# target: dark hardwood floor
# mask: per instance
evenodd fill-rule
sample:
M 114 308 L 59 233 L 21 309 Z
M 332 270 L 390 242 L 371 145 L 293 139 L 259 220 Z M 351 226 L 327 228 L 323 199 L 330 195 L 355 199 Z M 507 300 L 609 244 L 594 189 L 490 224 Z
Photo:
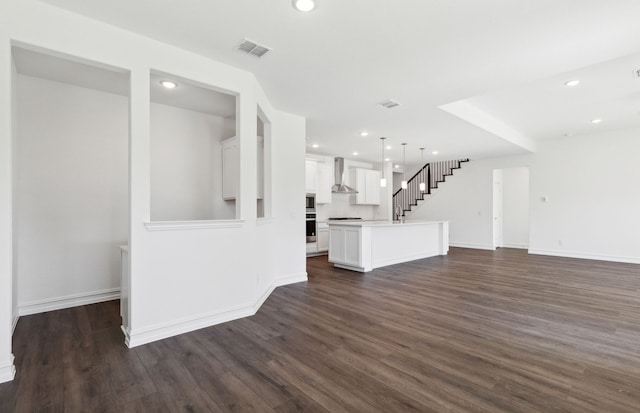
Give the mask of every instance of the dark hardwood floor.
M 21 318 L 13 338 L 18 374 L 13 382 L 0 385 L 0 412 L 295 412 L 449 412 L 640 412 L 640 266 L 529 255 L 524 251 L 504 249 L 495 252 L 452 248 L 449 256 L 431 258 L 379 269 L 365 275 L 329 267 L 325 256 L 308 259 L 309 282 L 278 288 L 255 316 L 204 329 L 129 350 L 123 344 L 117 301 L 30 316 Z

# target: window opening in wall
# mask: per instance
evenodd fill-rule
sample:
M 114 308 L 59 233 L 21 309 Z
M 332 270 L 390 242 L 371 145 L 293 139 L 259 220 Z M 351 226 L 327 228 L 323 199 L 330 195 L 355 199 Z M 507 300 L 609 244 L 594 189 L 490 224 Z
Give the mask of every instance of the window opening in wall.
M 210 86 L 169 74 L 152 71 L 150 78 L 151 104 L 150 112 L 151 150 L 151 221 L 235 220 L 238 216 L 239 179 L 239 147 L 236 135 L 236 118 L 237 104 L 235 95 L 219 91 Z

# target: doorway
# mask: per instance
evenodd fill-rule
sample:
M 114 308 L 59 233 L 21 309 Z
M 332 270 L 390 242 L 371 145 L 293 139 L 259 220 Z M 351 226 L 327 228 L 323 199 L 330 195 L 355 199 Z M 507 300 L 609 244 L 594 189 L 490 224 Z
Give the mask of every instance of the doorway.
M 493 248 L 499 248 L 503 247 L 527 249 L 529 244 L 529 167 L 523 167 L 498 169 L 493 171 Z

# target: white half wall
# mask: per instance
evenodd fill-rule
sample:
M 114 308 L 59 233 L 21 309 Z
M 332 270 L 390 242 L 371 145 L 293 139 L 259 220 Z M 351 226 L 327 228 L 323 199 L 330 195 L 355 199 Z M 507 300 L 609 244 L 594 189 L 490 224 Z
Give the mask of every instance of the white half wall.
M 222 165 L 221 142 L 225 133 L 225 119 L 220 117 L 161 104 L 151 103 L 151 220 L 156 221 L 171 221 L 229 219 L 235 219 L 235 202 L 224 201 L 222 197 Z
M 19 125 L 16 188 L 17 270 L 19 288 L 18 301 L 21 315 L 73 305 L 82 296 L 98 296 L 107 291 L 110 300 L 120 287 L 120 245 L 127 244 L 128 166 L 128 103 L 126 97 L 18 74 L 18 105 L 17 110 Z
M 531 164 L 531 203 L 530 252 L 535 253 L 640 263 L 640 168 L 637 163 L 640 152 L 640 128 L 573 137 L 542 143 Z
M 518 168 L 512 168 L 502 169 L 502 212 L 503 226 L 502 243 L 504 247 L 519 248 L 528 248 L 529 242 L 529 167 L 520 167 Z

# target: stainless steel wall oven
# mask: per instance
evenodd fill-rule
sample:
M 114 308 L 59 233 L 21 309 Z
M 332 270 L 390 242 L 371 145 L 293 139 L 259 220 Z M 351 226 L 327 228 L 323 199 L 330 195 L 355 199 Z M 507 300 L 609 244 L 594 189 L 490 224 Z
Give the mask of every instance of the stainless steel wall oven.
M 308 212 L 306 215 L 306 243 L 313 243 L 317 241 L 316 234 L 316 212 L 310 213 Z

